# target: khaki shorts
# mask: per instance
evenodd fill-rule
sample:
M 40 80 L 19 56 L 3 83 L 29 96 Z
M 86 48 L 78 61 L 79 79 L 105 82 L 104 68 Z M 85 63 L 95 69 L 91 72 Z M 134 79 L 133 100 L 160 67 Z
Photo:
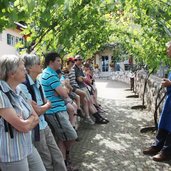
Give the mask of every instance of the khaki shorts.
M 83 90 L 86 94 L 86 99 L 89 101 L 93 101 L 91 100 L 92 98 L 87 88 L 85 87 L 84 87 L 80 89 Z
M 75 130 L 71 124 L 69 120 L 69 116 L 67 112 L 65 111 L 61 111 L 63 112 L 58 112 L 54 114 L 50 115 L 45 115 L 46 117 L 46 121 L 47 121 L 49 125 L 52 130 L 53 135 L 58 137 L 56 138 L 63 141 L 68 141 L 77 139 L 77 134 Z

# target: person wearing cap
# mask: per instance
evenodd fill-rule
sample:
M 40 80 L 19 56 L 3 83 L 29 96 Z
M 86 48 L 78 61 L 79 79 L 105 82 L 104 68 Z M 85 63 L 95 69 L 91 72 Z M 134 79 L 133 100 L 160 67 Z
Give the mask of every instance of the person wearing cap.
M 168 79 L 163 78 L 162 85 L 164 88 L 165 86 L 167 90 L 167 94 L 166 98 L 160 118 L 158 126 L 158 129 L 156 137 L 154 144 L 152 144 L 152 146 L 142 151 L 146 155 L 153 155 L 153 160 L 156 161 L 162 162 L 163 161 L 171 160 L 171 73 L 170 71 L 168 78 Z M 171 42 L 169 42 L 166 44 L 167 48 L 167 54 L 170 59 L 171 57 Z
M 68 98 L 68 95 L 66 91 L 62 86 L 60 80 L 56 71 L 57 70 L 61 68 L 61 60 L 59 54 L 55 52 L 49 52 L 45 54 L 45 66 L 46 68 L 44 69 L 40 78 L 41 83 L 46 97 L 51 103 L 52 107 L 48 110 L 47 110 L 45 114 L 47 122 L 51 126 L 52 132 L 58 141 L 58 145 L 62 153 L 68 170 L 79 170 L 77 169 L 72 169 L 69 160 L 69 152 L 71 147 L 77 138 L 78 137 L 76 132 L 69 120 L 69 116 L 67 112 L 65 100 L 66 99 Z
M 101 116 L 98 112 L 94 105 L 93 104 L 91 97 L 87 88 L 86 87 L 85 82 L 84 84 L 85 79 L 86 79 L 82 69 L 82 56 L 78 55 L 76 55 L 75 58 L 75 64 L 71 70 L 70 74 L 69 75 L 70 81 L 72 86 L 77 90 L 82 90 L 85 94 L 84 102 L 83 107 L 83 109 L 86 115 L 86 117 L 85 121 L 93 124 L 94 121 L 90 118 L 90 113 L 95 119 L 95 123 L 98 124 L 107 124 L 109 121 Z M 86 102 L 86 106 L 85 104 Z
M 61 70 L 64 72 L 65 78 L 66 79 L 68 84 L 66 85 L 69 91 L 69 95 L 71 99 L 75 101 L 77 105 L 77 116 L 80 116 L 81 118 L 85 118 L 85 116 L 82 110 L 81 105 L 80 103 L 85 100 L 83 100 L 85 97 L 85 93 L 81 90 L 75 88 L 71 86 L 69 76 L 71 70 L 75 62 L 75 59 L 72 57 L 71 57 L 67 59 L 66 63 L 66 67 L 65 67 Z
M 75 61 L 74 57 L 69 57 L 67 60 L 67 64 L 68 66 L 69 62 L 72 62 L 74 65 Z

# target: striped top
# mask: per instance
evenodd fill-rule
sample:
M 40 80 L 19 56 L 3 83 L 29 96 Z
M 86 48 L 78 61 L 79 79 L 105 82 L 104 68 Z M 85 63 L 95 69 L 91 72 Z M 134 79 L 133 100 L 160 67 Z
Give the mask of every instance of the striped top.
M 47 99 L 51 102 L 52 107 L 48 110 L 47 109 L 46 114 L 53 114 L 57 112 L 66 111 L 66 106 L 64 101 L 57 93 L 55 89 L 62 85 L 61 84 L 59 78 L 57 74 L 52 68 L 48 67 L 45 69 L 44 69 L 40 78 L 40 81 L 42 85 L 46 98 Z
M 84 77 L 86 76 L 84 74 L 82 68 L 80 68 L 76 65 L 74 65 L 71 71 L 72 77 L 70 75 L 71 80 L 70 78 L 71 81 L 74 73 L 75 77 L 75 84 L 74 82 L 75 86 L 77 83 L 77 87 L 75 88 L 82 88 L 86 87 L 84 82 L 77 81 L 77 78 L 81 76 Z
M 0 120 L 0 162 L 9 162 L 18 161 L 23 159 L 32 153 L 32 147 L 31 130 L 27 133 L 18 132 L 15 128 L 12 127 L 14 138 L 11 138 L 9 132 L 5 132 L 4 123 L 4 121 L 2 117 Z M 14 108 L 17 114 L 24 119 L 27 119 L 31 113 L 31 107 L 28 103 L 24 95 L 20 89 L 18 88 L 17 87 L 16 92 L 13 91 L 6 82 L 1 80 L 0 83 L 1 88 L 2 86 L 3 93 L 1 90 L 0 93 L 0 108 Z M 11 94 L 11 98 L 12 100 L 10 101 L 4 92 L 9 92 L 10 90 Z
M 73 67 L 70 72 L 69 71 L 68 77 L 70 81 L 71 86 L 75 88 L 79 88 L 79 85 L 77 84 L 75 72 L 75 68 Z

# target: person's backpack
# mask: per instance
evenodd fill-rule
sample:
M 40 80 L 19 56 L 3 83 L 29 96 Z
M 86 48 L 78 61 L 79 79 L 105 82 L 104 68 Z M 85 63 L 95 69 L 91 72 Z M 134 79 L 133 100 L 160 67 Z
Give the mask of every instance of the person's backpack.
M 14 138 L 12 127 L 10 123 L 8 123 L 4 118 L 4 124 L 5 132 L 9 132 L 11 138 Z M 11 95 L 10 91 L 6 92 L 5 93 L 0 85 L 0 89 L 5 95 L 6 93 L 6 95 L 11 103 L 12 100 L 11 96 L 10 93 Z M 0 117 L 1 119 L 1 115 Z M 13 104 L 12 105 L 13 107 Z

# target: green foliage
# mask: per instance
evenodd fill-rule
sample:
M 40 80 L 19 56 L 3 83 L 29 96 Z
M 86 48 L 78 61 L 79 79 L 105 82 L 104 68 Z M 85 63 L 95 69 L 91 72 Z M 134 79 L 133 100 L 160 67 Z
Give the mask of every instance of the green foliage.
M 5 28 L 14 27 L 14 21 L 25 21 L 28 27 L 22 33 L 30 36 L 27 40 L 26 46 L 29 52 L 35 51 L 40 54 L 46 51 L 54 50 L 57 51 L 63 55 L 80 53 L 86 58 L 90 58 L 95 53 L 106 43 L 115 43 L 118 45 L 114 51 L 114 57 L 118 59 L 128 57 L 132 55 L 137 63 L 143 63 L 148 66 L 149 69 L 157 68 L 161 63 L 168 64 L 169 62 L 165 52 L 165 43 L 171 38 L 171 4 L 169 0 L 88 0 L 9 0 L 0 0 L 1 5 L 0 6 L 1 11 L 0 16 L 0 32 Z
M 42 48 L 44 44 L 47 49 L 45 50 L 57 50 L 65 54 L 69 52 L 81 53 L 83 55 L 92 55 L 99 48 L 101 44 L 105 43 L 108 38 L 108 27 L 104 17 L 99 8 L 95 2 L 81 1 L 80 2 L 76 1 L 76 2 L 72 4 L 72 8 L 67 8 L 66 10 L 66 5 L 61 5 L 57 7 L 59 8 L 52 9 L 49 11 L 46 10 L 37 17 L 42 18 L 44 22 L 35 23 L 36 26 L 40 28 L 44 28 L 44 30 L 39 30 L 37 33 L 36 28 L 34 31 L 35 35 L 32 34 L 32 40 L 36 39 L 39 44 L 38 46 Z M 43 38 L 41 42 L 37 39 L 38 35 L 42 35 L 41 31 L 47 33 Z M 32 22 L 38 20 L 33 17 Z M 40 16 L 48 16 L 47 19 Z M 49 20 L 49 16 L 52 18 Z
M 169 1 L 163 0 L 157 1 L 159 0 L 146 0 L 142 1 L 138 0 L 133 0 L 131 1 L 125 1 L 125 3 L 121 2 L 116 6 L 118 6 L 116 10 L 112 12 L 112 22 L 111 26 L 113 29 L 114 34 L 110 38 L 111 41 L 117 42 L 122 45 L 122 49 L 124 48 L 127 53 L 133 56 L 137 63 L 143 63 L 147 65 L 149 69 L 157 69 L 161 63 L 161 62 L 166 65 L 170 60 L 166 56 L 166 50 L 165 43 L 170 39 L 171 33 L 171 24 L 170 20 L 171 14 L 171 5 Z

